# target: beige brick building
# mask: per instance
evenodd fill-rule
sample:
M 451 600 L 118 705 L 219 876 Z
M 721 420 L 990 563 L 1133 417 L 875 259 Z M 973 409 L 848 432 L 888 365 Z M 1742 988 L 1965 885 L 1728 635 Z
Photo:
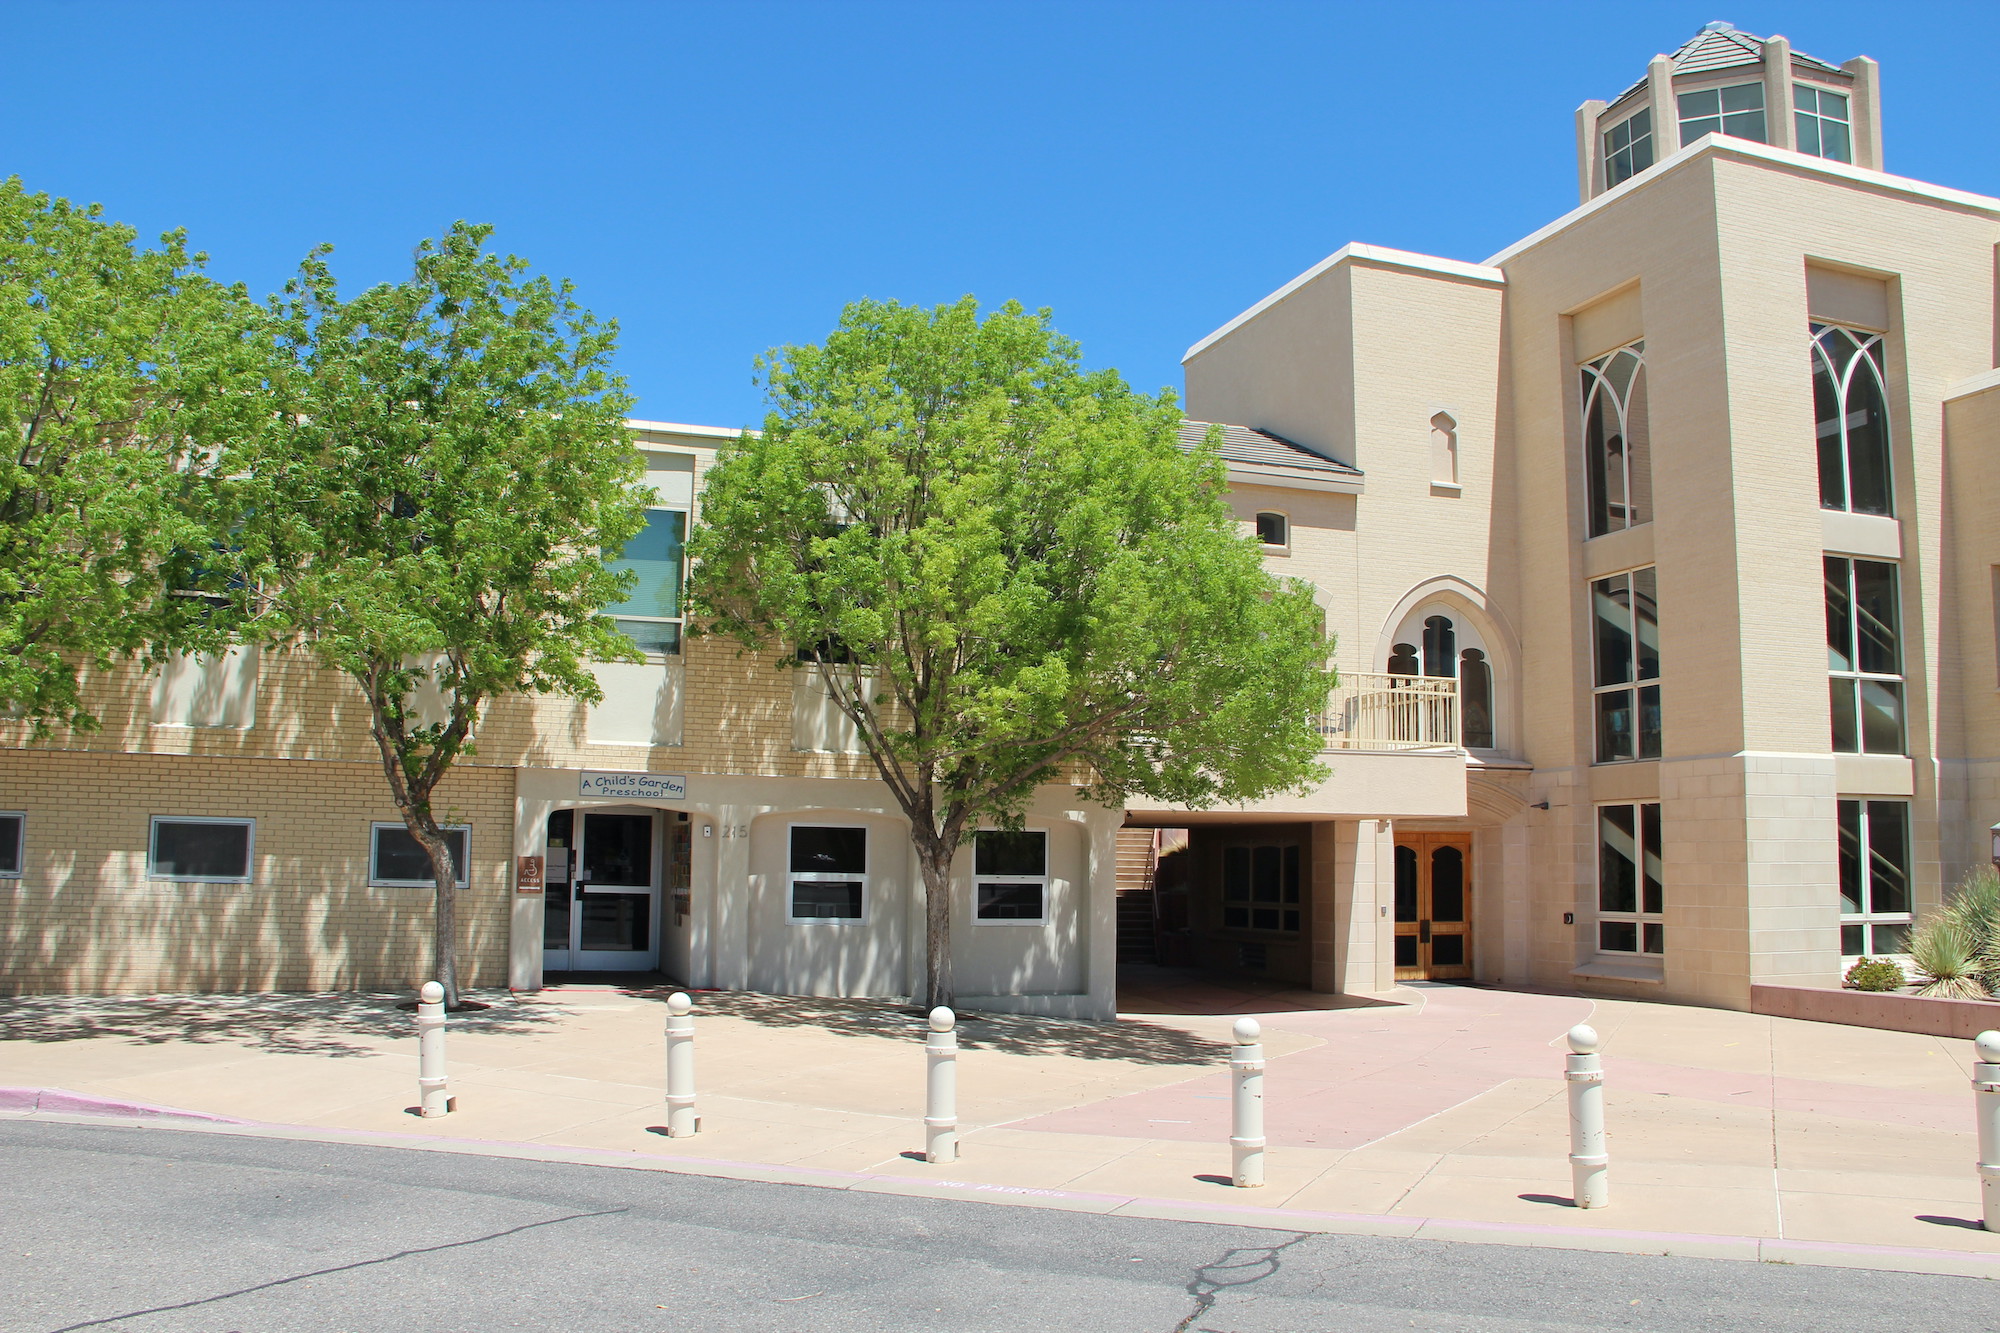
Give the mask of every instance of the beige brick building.
M 1098 1016 L 1113 1012 L 1117 956 L 1260 975 L 1333 991 L 1382 991 L 1401 978 L 1460 978 L 1746 1006 L 1755 981 L 1835 985 L 1848 958 L 1897 953 L 1910 922 L 1988 850 L 2000 803 L 2000 539 L 1982 519 L 2000 499 L 2000 201 L 1885 174 L 1875 63 L 1829 64 L 1714 24 L 1616 97 L 1578 110 L 1579 207 L 1479 265 L 1350 244 L 1195 345 L 1185 359 L 1191 436 L 1218 422 L 1238 513 L 1276 570 L 1317 588 L 1344 677 L 1326 721 L 1330 778 L 1312 793 L 1225 811 L 1081 807 L 1060 787 L 1038 800 L 1025 839 L 966 854 L 955 909 L 956 976 L 967 1005 Z M 615 613 L 652 658 L 602 669 L 603 704 L 503 700 L 446 793 L 470 863 L 463 906 L 467 984 L 533 987 L 554 970 L 661 969 L 691 984 L 825 994 L 910 994 L 922 970 L 920 884 L 895 807 L 811 684 L 678 630 L 680 555 L 707 465 L 729 431 L 635 422 L 659 503 L 639 557 L 645 590 Z M 396 829 L 356 694 L 303 662 L 244 654 L 92 683 L 105 730 L 0 753 L 0 990 L 305 989 L 411 983 L 426 975 L 429 894 Z

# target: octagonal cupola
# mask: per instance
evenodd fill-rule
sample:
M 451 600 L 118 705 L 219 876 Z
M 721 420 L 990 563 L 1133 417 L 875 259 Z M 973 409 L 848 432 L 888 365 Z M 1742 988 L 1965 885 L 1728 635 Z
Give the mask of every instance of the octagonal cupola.
M 1793 50 L 1784 36 L 1760 37 L 1739 31 L 1726 22 L 1711 22 L 1673 54 L 1653 57 L 1644 77 L 1611 101 L 1588 100 L 1576 112 L 1580 197 L 1585 202 L 1697 143 L 1707 134 L 1720 134 L 1876 170 L 1882 169 L 1879 100 L 1879 65 L 1863 55 L 1837 66 Z

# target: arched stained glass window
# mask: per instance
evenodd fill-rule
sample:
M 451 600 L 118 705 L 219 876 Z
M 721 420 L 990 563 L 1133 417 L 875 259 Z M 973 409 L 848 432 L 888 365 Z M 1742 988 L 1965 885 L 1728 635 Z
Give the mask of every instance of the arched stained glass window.
M 1636 341 L 1581 366 L 1586 477 L 1589 511 L 1589 535 L 1595 537 L 1651 521 L 1650 451 L 1642 341 Z
M 1879 515 L 1892 515 L 1891 458 L 1881 335 L 1814 322 L 1811 349 L 1821 501 L 1824 509 Z

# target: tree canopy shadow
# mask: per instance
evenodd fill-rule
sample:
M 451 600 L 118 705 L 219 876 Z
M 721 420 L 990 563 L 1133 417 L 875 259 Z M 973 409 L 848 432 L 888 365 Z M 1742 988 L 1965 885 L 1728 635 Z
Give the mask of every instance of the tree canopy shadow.
M 1231 1047 L 1174 1027 L 1133 1019 L 1100 1022 L 1016 1014 L 959 1012 L 957 1028 L 961 1050 L 994 1050 L 1011 1054 L 1125 1061 L 1142 1064 L 1209 1067 L 1226 1058 Z M 901 1000 L 795 996 L 733 991 L 691 992 L 698 1014 L 721 1014 L 769 1027 L 813 1027 L 836 1033 L 914 1043 L 922 1041 L 925 1019 Z M 627 988 L 623 993 L 664 1002 L 673 987 Z
M 414 1037 L 415 1014 L 398 1006 L 409 998 L 404 992 L 293 993 L 174 995 L 119 997 L 71 995 L 0 998 L 0 1041 L 61 1042 L 114 1037 L 142 1044 L 237 1042 L 271 1053 L 362 1058 L 379 1052 L 361 1039 Z M 502 1034 L 527 1034 L 559 1022 L 559 1016 L 500 992 L 479 995 L 491 1008 L 450 1015 L 451 1031 Z

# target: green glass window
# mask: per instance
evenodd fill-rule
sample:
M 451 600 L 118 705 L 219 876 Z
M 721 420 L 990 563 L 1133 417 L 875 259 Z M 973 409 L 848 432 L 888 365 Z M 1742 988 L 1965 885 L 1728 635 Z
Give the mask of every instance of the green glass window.
M 617 555 L 606 560 L 608 569 L 632 571 L 638 575 L 637 583 L 626 599 L 606 608 L 605 613 L 613 617 L 618 627 L 644 652 L 667 655 L 680 652 L 685 547 L 687 516 L 684 511 L 649 509 L 645 528 L 631 539 Z

